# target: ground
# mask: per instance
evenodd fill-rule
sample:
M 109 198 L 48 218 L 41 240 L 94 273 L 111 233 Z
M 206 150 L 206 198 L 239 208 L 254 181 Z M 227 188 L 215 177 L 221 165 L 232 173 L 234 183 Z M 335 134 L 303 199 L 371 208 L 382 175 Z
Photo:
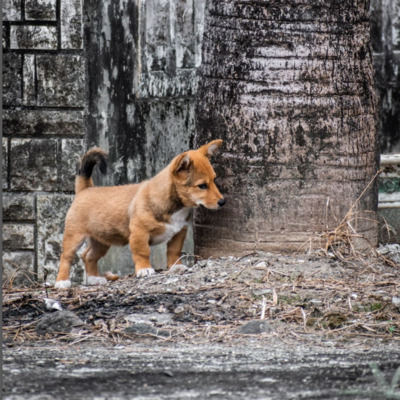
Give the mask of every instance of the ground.
M 37 285 L 27 288 L 3 287 L 3 343 L 4 399 L 244 399 L 400 399 L 400 270 L 397 259 L 378 257 L 342 259 L 328 253 L 284 255 L 257 252 L 244 257 L 201 260 L 186 270 L 180 269 L 142 279 L 127 276 L 101 287 L 78 286 L 59 292 Z

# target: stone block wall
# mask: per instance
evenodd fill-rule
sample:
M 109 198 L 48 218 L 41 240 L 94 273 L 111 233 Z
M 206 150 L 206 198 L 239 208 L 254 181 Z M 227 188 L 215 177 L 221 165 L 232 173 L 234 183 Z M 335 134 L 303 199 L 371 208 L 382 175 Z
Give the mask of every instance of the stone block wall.
M 48 271 L 48 281 L 54 281 L 61 248 L 63 223 L 67 209 L 73 198 L 75 168 L 76 162 L 86 147 L 85 142 L 85 110 L 86 76 L 82 29 L 82 0 L 3 0 L 3 136 L 2 140 L 3 160 L 3 254 L 4 275 L 16 284 L 44 278 L 45 267 Z M 79 266 L 75 273 L 81 274 Z

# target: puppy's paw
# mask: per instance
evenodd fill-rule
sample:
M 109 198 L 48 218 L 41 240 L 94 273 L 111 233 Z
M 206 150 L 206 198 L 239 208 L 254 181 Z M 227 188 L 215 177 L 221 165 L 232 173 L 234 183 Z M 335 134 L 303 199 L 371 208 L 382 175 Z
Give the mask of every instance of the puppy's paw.
M 143 268 L 136 273 L 136 277 L 138 278 L 142 278 L 150 276 L 155 274 L 155 270 L 152 268 Z
M 185 273 L 188 269 L 188 268 L 186 265 L 182 264 L 176 264 L 172 266 L 171 266 L 168 271 L 167 273 L 170 274 L 176 274 L 181 275 Z
M 102 285 L 106 284 L 107 282 L 106 278 L 101 277 L 97 276 L 88 276 L 87 279 L 87 285 L 91 286 Z
M 71 286 L 71 282 L 68 278 L 68 280 L 61 280 L 56 282 L 54 286 L 55 289 L 69 289 Z

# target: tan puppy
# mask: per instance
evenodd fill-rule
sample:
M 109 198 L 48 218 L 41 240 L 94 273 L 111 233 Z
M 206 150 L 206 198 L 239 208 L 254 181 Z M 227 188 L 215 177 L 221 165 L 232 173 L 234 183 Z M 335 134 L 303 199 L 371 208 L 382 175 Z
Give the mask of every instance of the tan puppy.
M 192 209 L 201 206 L 210 209 L 218 209 L 226 203 L 214 182 L 216 175 L 208 159 L 222 144 L 222 140 L 215 140 L 198 149 L 185 152 L 175 157 L 168 166 L 151 179 L 138 184 L 107 187 L 95 187 L 91 177 L 94 166 L 98 163 L 102 173 L 106 173 L 107 155 L 101 148 L 93 148 L 83 156 L 75 182 L 76 197 L 66 216 L 62 255 L 55 288 L 61 289 L 70 287 L 70 267 L 77 250 L 86 240 L 88 245 L 82 256 L 85 266 L 88 285 L 104 284 L 107 280 L 99 275 L 97 261 L 105 255 L 111 245 L 125 245 L 129 243 L 131 249 L 137 277 L 144 277 L 156 273 L 150 264 L 150 246 L 167 241 L 167 259 L 168 267 L 178 264 Z

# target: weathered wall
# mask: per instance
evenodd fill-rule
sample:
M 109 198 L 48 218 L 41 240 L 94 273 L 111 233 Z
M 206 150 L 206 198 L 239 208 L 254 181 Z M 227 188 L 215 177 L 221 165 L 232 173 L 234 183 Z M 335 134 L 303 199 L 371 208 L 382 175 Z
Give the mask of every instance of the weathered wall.
M 194 102 L 197 86 L 196 70 L 201 60 L 201 32 L 203 24 L 204 4 L 203 0 L 153 0 L 120 2 L 108 0 L 101 2 L 88 0 L 85 4 L 85 46 L 87 50 L 89 85 L 87 132 L 89 146 L 97 144 L 106 149 L 110 156 L 110 172 L 105 179 L 100 179 L 103 183 L 118 184 L 137 182 L 150 177 L 167 165 L 175 155 L 191 147 L 194 133 Z M 133 271 L 130 253 L 127 247 L 123 250 L 110 250 L 109 255 L 102 260 L 101 265 L 115 264 L 124 272 Z M 153 250 L 153 262 L 159 267 L 165 266 L 165 246 L 160 246 L 159 250 Z M 185 248 L 191 252 L 190 241 Z
M 100 183 L 122 183 L 138 181 L 157 172 L 178 152 L 192 146 L 194 130 L 194 98 L 197 89 L 196 70 L 200 63 L 205 0 L 143 0 L 139 1 L 51 0 L 3 0 L 3 130 L 2 149 L 4 213 L 4 263 L 6 275 L 11 276 L 20 267 L 30 275 L 37 273 L 42 280 L 44 266 L 50 271 L 49 280 L 54 281 L 61 247 L 64 216 L 73 196 L 73 181 L 76 159 L 86 148 L 95 144 L 105 147 L 110 153 L 111 166 L 109 176 Z M 382 148 L 386 151 L 400 151 L 399 24 L 399 0 L 373 0 L 372 26 L 375 63 L 383 107 L 381 112 Z M 122 266 L 130 264 L 130 254 L 126 250 L 122 255 Z M 119 266 L 121 258 L 111 255 L 110 262 Z M 82 268 L 74 268 L 78 279 Z M 20 279 L 24 279 L 24 273 L 17 273 Z
M 371 34 L 375 71 L 375 80 L 380 96 L 380 109 L 379 128 L 381 135 L 381 151 L 384 153 L 396 153 L 400 152 L 400 0 L 371 0 Z

